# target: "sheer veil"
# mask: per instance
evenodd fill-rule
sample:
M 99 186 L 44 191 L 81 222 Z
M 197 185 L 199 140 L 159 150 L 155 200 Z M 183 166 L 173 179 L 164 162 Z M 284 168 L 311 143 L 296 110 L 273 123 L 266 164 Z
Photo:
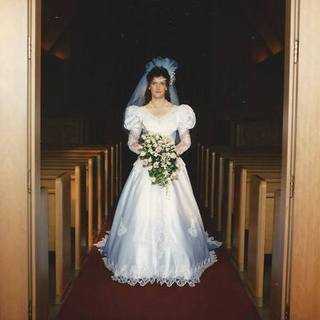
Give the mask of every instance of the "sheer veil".
M 175 72 L 178 67 L 177 62 L 172 59 L 168 58 L 157 57 L 148 62 L 145 67 L 145 71 L 137 86 L 132 94 L 127 106 L 133 105 L 140 106 L 144 105 L 144 96 L 147 86 L 147 75 L 149 71 L 156 66 L 158 67 L 162 67 L 166 68 L 169 73 L 171 79 L 169 87 L 170 98 L 172 103 L 179 106 L 179 101 L 176 89 L 174 84 L 175 80 Z

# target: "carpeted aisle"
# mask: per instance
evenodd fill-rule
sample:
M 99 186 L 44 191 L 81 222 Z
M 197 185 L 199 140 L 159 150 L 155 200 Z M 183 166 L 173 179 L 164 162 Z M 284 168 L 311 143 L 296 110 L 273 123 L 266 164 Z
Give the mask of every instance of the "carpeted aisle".
M 98 253 L 95 248 L 85 264 L 58 316 L 58 320 L 69 320 L 73 319 L 82 320 L 115 320 L 119 319 L 128 320 L 134 319 L 141 320 L 147 319 L 156 320 L 160 319 L 197 320 L 208 319 L 227 320 L 251 320 L 260 319 L 251 301 L 242 287 L 235 271 L 228 261 L 223 249 L 217 250 L 219 261 L 204 272 L 201 278 L 201 282 L 195 287 L 179 287 L 175 286 L 169 287 L 149 284 L 144 287 L 138 286 L 133 287 L 115 282 L 110 279 L 110 272 L 106 270 Z

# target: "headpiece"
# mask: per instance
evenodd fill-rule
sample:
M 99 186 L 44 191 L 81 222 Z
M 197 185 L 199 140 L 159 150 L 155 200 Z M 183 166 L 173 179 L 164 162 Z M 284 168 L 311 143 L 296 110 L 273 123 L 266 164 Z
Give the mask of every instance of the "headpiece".
M 150 72 L 154 67 L 161 67 L 165 68 L 168 72 L 170 76 L 170 85 L 173 85 L 175 81 L 175 72 L 178 67 L 178 66 L 177 62 L 171 59 L 167 58 L 158 57 L 156 58 L 155 58 L 146 65 L 146 73 Z
M 155 67 L 161 67 L 165 68 L 168 72 L 170 76 L 169 90 L 171 102 L 176 105 L 179 105 L 179 101 L 175 87 L 174 82 L 175 84 L 175 73 L 178 66 L 177 62 L 172 59 L 168 58 L 157 57 L 153 59 L 147 63 L 145 68 L 145 72 L 134 91 L 127 105 L 129 106 L 131 105 L 142 106 L 145 101 L 145 92 L 148 84 L 147 79 L 147 74 Z

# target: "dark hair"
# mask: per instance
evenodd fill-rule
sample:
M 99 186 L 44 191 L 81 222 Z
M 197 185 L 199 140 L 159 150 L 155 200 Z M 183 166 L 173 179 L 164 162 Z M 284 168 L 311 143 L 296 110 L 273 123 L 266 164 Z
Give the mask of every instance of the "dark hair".
M 147 80 L 148 84 L 145 93 L 145 99 L 144 103 L 146 104 L 150 102 L 152 97 L 151 94 L 149 87 L 152 81 L 155 77 L 164 77 L 166 80 L 166 86 L 169 87 L 170 81 L 170 76 L 166 68 L 162 67 L 159 67 L 155 66 L 154 68 L 149 71 L 146 77 L 147 77 Z M 171 102 L 171 98 L 170 95 L 169 90 L 166 90 L 165 97 L 167 100 Z

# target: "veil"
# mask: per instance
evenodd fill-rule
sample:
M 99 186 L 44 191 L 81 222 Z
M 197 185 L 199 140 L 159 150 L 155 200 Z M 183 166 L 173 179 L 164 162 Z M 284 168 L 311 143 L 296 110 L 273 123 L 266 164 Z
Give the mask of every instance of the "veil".
M 162 67 L 166 68 L 170 76 L 169 92 L 170 94 L 171 102 L 176 105 L 179 105 L 179 101 L 176 89 L 174 84 L 175 80 L 175 72 L 178 67 L 178 65 L 176 61 L 172 59 L 168 58 L 157 57 L 148 62 L 145 67 L 145 71 L 137 86 L 132 94 L 127 106 L 134 105 L 138 106 L 142 106 L 145 101 L 144 97 L 146 89 L 148 84 L 147 79 L 147 75 L 152 68 L 157 67 Z

